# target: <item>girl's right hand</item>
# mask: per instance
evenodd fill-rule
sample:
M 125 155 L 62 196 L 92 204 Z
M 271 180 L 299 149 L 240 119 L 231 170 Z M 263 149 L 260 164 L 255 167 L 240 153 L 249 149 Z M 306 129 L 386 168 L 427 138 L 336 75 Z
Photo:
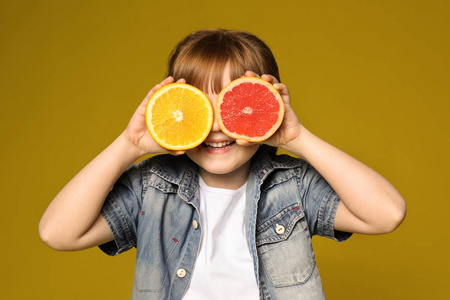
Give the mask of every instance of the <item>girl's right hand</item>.
M 147 154 L 164 153 L 169 153 L 173 155 L 179 155 L 184 153 L 186 151 L 175 151 L 166 149 L 161 146 L 153 139 L 148 130 L 146 124 L 145 115 L 147 104 L 150 98 L 157 90 L 166 85 L 174 82 L 174 78 L 170 76 L 163 80 L 160 84 L 155 85 L 146 96 L 135 112 L 130 121 L 123 135 L 138 151 L 140 156 Z M 183 79 L 181 79 L 176 82 L 183 83 L 187 82 Z
M 162 147 L 155 142 L 148 131 L 145 120 L 145 113 L 148 100 L 153 95 L 155 91 L 163 86 L 175 82 L 171 76 L 152 88 L 135 112 L 126 129 L 121 135 L 86 166 L 62 189 L 48 207 L 41 220 L 39 226 L 40 235 L 46 244 L 55 249 L 72 251 L 90 248 L 113 240 L 113 236 L 107 222 L 100 212 L 104 202 L 119 176 L 137 159 L 145 154 L 166 152 L 176 155 L 184 153 L 184 151 L 170 151 Z M 186 80 L 179 80 L 180 83 Z

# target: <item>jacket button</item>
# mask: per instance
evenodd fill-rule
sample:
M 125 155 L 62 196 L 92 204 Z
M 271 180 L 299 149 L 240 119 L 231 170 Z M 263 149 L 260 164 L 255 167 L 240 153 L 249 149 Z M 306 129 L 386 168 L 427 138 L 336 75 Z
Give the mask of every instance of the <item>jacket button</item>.
M 196 229 L 194 230 L 198 229 L 198 222 L 195 220 L 193 220 L 192 224 L 194 229 Z
M 177 276 L 180 278 L 184 278 L 186 275 L 186 270 L 182 268 L 181 268 L 177 270 Z
M 281 225 L 277 224 L 276 225 L 276 230 L 277 234 L 281 235 L 285 233 L 285 227 Z

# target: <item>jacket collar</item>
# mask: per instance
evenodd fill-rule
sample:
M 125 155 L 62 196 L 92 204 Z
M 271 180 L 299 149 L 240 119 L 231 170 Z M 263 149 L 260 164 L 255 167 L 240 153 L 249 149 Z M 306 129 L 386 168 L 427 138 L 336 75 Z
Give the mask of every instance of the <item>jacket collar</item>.
M 198 178 L 197 165 L 193 162 L 185 154 L 180 156 L 165 155 L 161 155 L 153 157 L 154 161 L 153 165 L 150 170 L 150 172 L 173 184 L 178 186 L 178 195 L 184 200 L 188 202 L 195 194 L 198 189 Z
M 184 154 L 180 156 L 165 155 L 161 155 L 153 157 L 154 164 L 153 162 L 150 172 L 173 184 L 179 186 L 178 193 L 181 198 L 188 202 L 194 196 L 198 189 L 198 170 L 197 165 Z M 249 180 L 255 180 L 261 184 L 267 176 L 275 170 L 278 169 L 287 169 L 301 165 L 302 161 L 288 155 L 279 155 L 273 156 L 268 153 L 261 146 L 260 148 L 253 157 L 250 172 Z
M 277 169 L 288 169 L 302 165 L 303 161 L 288 155 L 271 155 L 266 151 L 264 149 L 260 148 L 257 152 L 252 159 L 250 174 L 250 178 L 253 175 L 257 180 L 262 181 L 272 172 Z

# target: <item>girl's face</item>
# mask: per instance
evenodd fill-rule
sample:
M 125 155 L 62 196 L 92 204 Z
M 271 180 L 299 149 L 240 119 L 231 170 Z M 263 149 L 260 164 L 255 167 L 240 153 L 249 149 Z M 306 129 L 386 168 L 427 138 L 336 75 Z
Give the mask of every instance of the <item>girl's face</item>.
M 207 185 L 214 187 L 233 189 L 238 189 L 247 181 L 249 173 L 251 159 L 258 149 L 260 144 L 245 146 L 236 145 L 235 139 L 229 137 L 222 132 L 215 118 L 210 134 L 200 146 L 186 151 L 187 156 L 197 164 L 199 168 L 199 173 Z M 230 73 L 229 64 L 227 64 L 224 70 L 222 82 L 222 87 L 230 82 Z M 218 94 L 211 92 L 205 92 L 212 104 L 214 111 Z

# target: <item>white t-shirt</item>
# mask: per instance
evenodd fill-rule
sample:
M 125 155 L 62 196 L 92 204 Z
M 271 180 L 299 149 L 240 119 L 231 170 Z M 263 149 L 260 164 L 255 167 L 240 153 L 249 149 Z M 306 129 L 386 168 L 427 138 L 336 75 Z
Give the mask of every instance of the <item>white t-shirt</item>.
M 209 187 L 200 177 L 200 222 L 202 230 L 202 238 L 199 252 L 190 284 L 183 300 L 216 299 L 259 299 L 259 291 L 253 268 L 253 262 L 246 241 L 244 220 L 246 184 L 237 190 L 232 190 Z

